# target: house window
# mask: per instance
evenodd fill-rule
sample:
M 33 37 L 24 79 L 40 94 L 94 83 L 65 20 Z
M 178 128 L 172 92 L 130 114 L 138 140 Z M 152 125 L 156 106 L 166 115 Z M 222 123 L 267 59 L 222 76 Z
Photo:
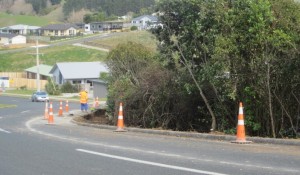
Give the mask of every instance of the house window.
M 140 23 L 143 23 L 143 20 L 141 20 Z
M 58 31 L 56 30 L 55 32 L 55 36 L 58 36 Z
M 62 37 L 63 35 L 64 37 L 64 30 L 62 30 L 60 32 Z
M 69 30 L 69 35 L 71 35 L 69 36 L 74 35 L 74 31 L 73 30 Z
M 72 84 L 81 84 L 81 80 L 74 80 L 73 79 Z

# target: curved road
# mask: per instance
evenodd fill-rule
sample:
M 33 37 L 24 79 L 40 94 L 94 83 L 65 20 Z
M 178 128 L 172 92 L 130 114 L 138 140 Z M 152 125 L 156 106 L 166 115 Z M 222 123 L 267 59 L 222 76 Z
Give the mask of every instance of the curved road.
M 0 108 L 0 156 L 1 160 L 0 169 L 0 174 L 7 175 L 14 175 L 18 174 L 27 175 L 59 175 L 66 174 L 75 175 L 79 174 L 90 175 L 104 174 L 119 175 L 146 175 L 161 174 L 165 175 L 200 174 L 208 174 L 215 175 L 228 174 L 233 175 L 272 174 L 276 175 L 289 174 L 300 174 L 300 148 L 295 146 L 289 146 L 254 144 L 244 145 L 234 144 L 226 142 L 210 141 L 199 139 L 184 138 L 129 132 L 114 132 L 111 130 L 99 129 L 75 125 L 71 121 L 72 117 L 64 113 L 64 117 L 57 117 L 58 102 L 54 102 L 54 125 L 48 125 L 46 120 L 43 121 L 44 103 L 31 103 L 29 99 L 21 98 L 0 96 L 0 104 L 11 105 L 6 108 Z M 79 105 L 75 103 L 69 103 L 70 109 L 75 111 Z

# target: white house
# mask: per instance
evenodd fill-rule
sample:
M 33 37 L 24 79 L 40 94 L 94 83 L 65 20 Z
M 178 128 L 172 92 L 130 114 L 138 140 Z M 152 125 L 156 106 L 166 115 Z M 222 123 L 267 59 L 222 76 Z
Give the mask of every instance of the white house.
M 38 26 L 32 26 L 20 24 L 16 25 L 11 25 L 13 26 L 4 27 L 0 29 L 0 33 L 14 34 L 25 35 L 34 35 L 38 34 L 40 27 Z
M 137 26 L 139 30 L 147 29 L 152 25 L 154 25 L 158 23 L 159 22 L 157 16 L 149 15 L 145 15 L 138 17 L 131 20 L 131 25 L 133 26 Z
M 0 44 L 6 45 L 9 44 L 26 44 L 27 41 L 25 36 L 13 34 L 6 34 L 0 33 Z

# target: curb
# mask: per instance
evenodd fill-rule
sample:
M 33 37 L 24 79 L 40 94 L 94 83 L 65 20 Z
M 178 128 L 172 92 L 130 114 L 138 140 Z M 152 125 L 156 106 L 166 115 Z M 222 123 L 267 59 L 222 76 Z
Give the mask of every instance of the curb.
M 152 134 L 165 135 L 170 136 L 181 137 L 185 137 L 202 139 L 218 141 L 225 141 L 229 142 L 234 141 L 236 140 L 236 136 L 228 135 L 216 135 L 203 133 L 185 132 L 175 131 L 161 130 L 143 129 L 137 128 L 133 128 L 129 127 L 131 128 L 125 128 L 125 130 L 132 132 L 136 132 Z M 300 146 L 300 140 L 294 140 L 266 138 L 254 137 L 249 137 L 248 136 L 247 141 L 252 141 L 253 143 L 268 144 L 288 145 L 291 146 Z M 75 121 L 74 118 L 70 121 L 78 125 L 91 127 L 103 129 L 115 130 L 118 128 L 115 126 L 105 125 L 88 123 Z M 75 117 L 81 117 L 81 115 L 75 115 Z

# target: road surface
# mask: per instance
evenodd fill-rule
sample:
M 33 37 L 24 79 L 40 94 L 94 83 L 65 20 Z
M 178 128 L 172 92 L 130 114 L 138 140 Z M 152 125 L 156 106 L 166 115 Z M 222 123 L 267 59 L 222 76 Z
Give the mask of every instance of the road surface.
M 300 174 L 300 147 L 294 146 L 257 144 L 241 145 L 218 141 L 211 141 L 200 139 L 186 138 L 130 132 L 114 132 L 111 130 L 99 129 L 90 127 L 78 126 L 71 122 L 72 117 L 64 113 L 64 117 L 57 117 L 58 107 L 59 102 L 53 102 L 55 116 L 54 119 L 54 125 L 47 124 L 47 120 L 43 120 L 44 107 L 44 103 L 31 102 L 26 98 L 8 97 L 0 96 L 0 104 L 4 104 L 11 105 L 6 108 L 0 108 L 0 174 L 7 175 L 14 175 L 18 174 L 27 175 L 68 175 L 66 174 L 75 175 L 79 174 L 90 175 L 106 174 L 115 175 L 151 175 L 155 174 L 170 175 L 187 175 L 198 174 L 219 175 L 223 174 L 238 175 L 269 174 L 279 175 L 286 174 L 292 175 Z M 80 104 L 74 103 L 69 103 L 70 110 L 77 110 Z

